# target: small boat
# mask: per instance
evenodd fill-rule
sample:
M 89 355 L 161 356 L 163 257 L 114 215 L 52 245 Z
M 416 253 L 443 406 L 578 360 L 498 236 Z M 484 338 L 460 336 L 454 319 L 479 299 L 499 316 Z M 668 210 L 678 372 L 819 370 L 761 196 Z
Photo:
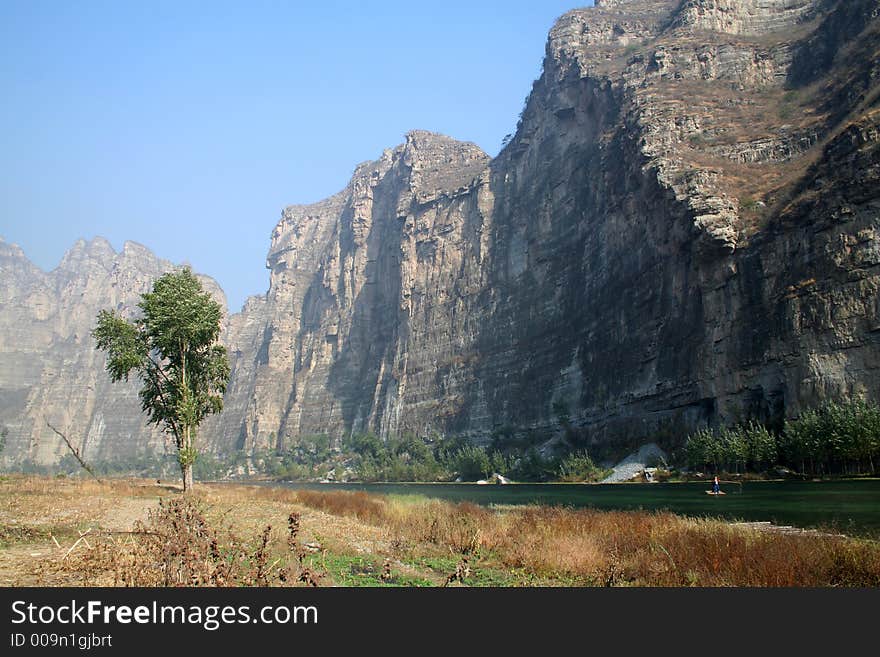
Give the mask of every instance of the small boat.
M 710 490 L 706 490 L 705 493 L 709 495 L 726 495 L 726 493 L 722 491 L 716 492 Z

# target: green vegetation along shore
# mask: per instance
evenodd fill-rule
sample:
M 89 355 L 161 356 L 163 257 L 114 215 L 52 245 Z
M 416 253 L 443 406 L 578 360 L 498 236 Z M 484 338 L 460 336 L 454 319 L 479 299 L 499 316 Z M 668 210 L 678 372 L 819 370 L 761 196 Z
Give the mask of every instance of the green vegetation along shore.
M 385 440 L 367 432 L 337 439 L 324 434 L 293 437 L 285 448 L 223 457 L 204 453 L 197 455 L 193 468 L 197 480 L 266 478 L 278 481 L 395 482 L 441 482 L 486 480 L 497 474 L 517 482 L 599 482 L 610 473 L 609 464 L 624 455 L 603 447 L 602 460 L 589 453 L 582 433 L 573 429 L 566 415 L 560 418 L 561 436 L 555 441 L 540 433 L 498 430 L 486 445 L 475 445 L 458 436 L 392 436 Z M 880 455 L 880 405 L 858 400 L 844 403 L 830 402 L 776 425 L 752 421 L 728 427 L 704 428 L 682 439 L 666 434 L 655 439 L 668 450 L 668 458 L 649 463 L 658 467 L 657 481 L 685 481 L 716 473 L 728 478 L 789 479 L 856 477 L 875 474 Z M 97 474 L 129 474 L 167 478 L 179 467 L 175 455 L 160 457 L 143 452 L 124 460 L 92 463 Z M 22 461 L 13 468 L 17 472 L 40 474 L 77 473 L 80 467 L 73 456 L 65 456 L 57 466 L 49 467 Z

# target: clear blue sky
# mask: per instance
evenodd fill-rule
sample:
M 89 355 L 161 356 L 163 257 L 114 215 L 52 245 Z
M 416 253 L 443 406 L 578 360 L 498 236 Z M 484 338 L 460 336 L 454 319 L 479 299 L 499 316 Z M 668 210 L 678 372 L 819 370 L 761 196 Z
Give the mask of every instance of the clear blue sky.
M 513 131 L 525 98 L 540 70 L 548 31 L 561 13 L 593 1 L 532 0 L 417 2 L 287 2 L 85 1 L 0 0 L 0 237 L 20 245 L 35 264 L 50 271 L 77 238 L 107 237 L 118 251 L 126 239 L 143 243 L 162 258 L 186 263 L 218 280 L 236 312 L 247 295 L 266 292 L 269 277 L 264 265 L 271 232 L 284 205 L 318 201 L 344 188 L 355 166 L 402 142 L 406 131 L 422 128 L 475 142 L 494 157 L 505 134 Z

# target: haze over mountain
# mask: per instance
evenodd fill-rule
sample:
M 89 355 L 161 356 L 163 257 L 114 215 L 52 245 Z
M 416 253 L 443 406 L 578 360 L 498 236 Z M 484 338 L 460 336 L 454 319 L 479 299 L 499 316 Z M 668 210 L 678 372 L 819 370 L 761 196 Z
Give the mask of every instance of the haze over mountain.
M 223 338 L 232 356 L 233 372 L 223 414 L 205 424 L 201 435 L 215 454 L 286 448 L 299 435 L 319 433 L 341 436 L 354 431 L 463 435 L 476 442 L 528 433 L 550 442 L 562 434 L 562 419 L 590 445 L 625 445 L 749 418 L 775 423 L 827 398 L 880 394 L 880 308 L 878 302 L 880 251 L 880 109 L 880 0 L 598 0 L 596 6 L 562 15 L 549 35 L 543 67 L 514 134 L 499 155 L 491 159 L 475 145 L 425 131 L 410 131 L 402 144 L 359 166 L 345 189 L 320 203 L 285 207 L 269 247 L 270 288 L 228 319 Z M 134 390 L 110 388 L 87 333 L 100 307 L 131 307 L 157 274 L 171 266 L 130 244 L 118 254 L 101 240 L 76 245 L 57 270 L 45 275 L 9 243 L 0 250 L 0 423 L 9 429 L 4 460 L 52 463 L 64 450 L 42 419 L 52 417 L 85 443 L 86 457 L 105 458 L 140 449 L 161 450 L 162 437 L 145 429 Z

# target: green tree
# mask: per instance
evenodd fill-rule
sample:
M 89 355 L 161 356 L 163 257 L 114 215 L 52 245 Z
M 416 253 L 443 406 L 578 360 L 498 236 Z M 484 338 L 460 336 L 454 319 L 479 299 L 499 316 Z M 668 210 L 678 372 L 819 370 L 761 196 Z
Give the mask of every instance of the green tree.
M 222 308 L 202 288 L 201 284 L 188 267 L 178 271 L 167 273 L 155 282 L 152 292 L 143 294 L 140 304 L 141 317 L 130 323 L 114 311 L 103 310 L 99 313 L 97 326 L 92 334 L 99 349 L 108 352 L 106 367 L 113 381 L 126 380 L 133 371 L 144 382 L 139 397 L 149 422 L 161 426 L 174 437 L 185 491 L 192 489 L 192 467 L 197 455 L 196 434 L 198 426 L 208 414 L 220 412 L 230 370 L 225 348 L 218 341 Z
M 777 442 L 775 436 L 763 425 L 755 421 L 751 421 L 741 429 L 747 445 L 748 459 L 756 471 L 773 465 L 777 458 Z
M 686 442 L 686 457 L 689 466 L 693 468 L 702 468 L 712 462 L 712 446 L 715 440 L 715 436 L 710 428 L 704 428 L 699 430 L 688 438 Z
M 463 480 L 467 481 L 471 481 L 488 477 L 491 469 L 491 464 L 489 456 L 483 447 L 471 445 L 467 445 L 458 451 L 454 457 L 454 461 L 455 469 Z
M 740 427 L 727 428 L 723 427 L 719 433 L 719 438 L 723 455 L 720 460 L 725 463 L 729 470 L 731 465 L 735 473 L 739 473 L 741 466 L 744 470 L 749 455 L 748 444 Z

